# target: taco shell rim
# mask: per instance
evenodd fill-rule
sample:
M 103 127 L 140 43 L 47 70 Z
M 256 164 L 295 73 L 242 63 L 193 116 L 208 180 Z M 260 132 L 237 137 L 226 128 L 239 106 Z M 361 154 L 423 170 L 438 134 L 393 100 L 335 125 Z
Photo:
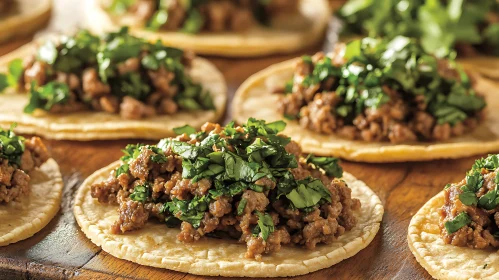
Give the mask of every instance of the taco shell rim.
M 361 250 L 368 246 L 375 236 L 379 229 L 384 210 L 378 196 L 366 185 L 349 174 L 344 172 L 344 178 L 352 190 L 352 196 L 361 200 L 362 208 L 358 223 L 355 228 L 341 235 L 339 239 L 330 245 L 320 245 L 314 251 L 292 246 L 283 246 L 280 251 L 268 256 L 264 256 L 261 261 L 251 260 L 244 257 L 246 246 L 231 240 L 225 240 L 210 238 L 205 238 L 193 243 L 186 244 L 176 241 L 177 229 L 168 229 L 165 225 L 149 221 L 145 228 L 124 234 L 116 235 L 110 233 L 109 229 L 118 216 L 117 211 L 117 205 L 101 204 L 95 199 L 90 196 L 90 184 L 106 179 L 110 172 L 119 166 L 120 162 L 115 162 L 89 176 L 78 190 L 75 198 L 73 211 L 77 221 L 82 230 L 91 241 L 113 256 L 140 264 L 199 275 L 245 277 L 276 277 L 300 275 L 326 268 L 354 255 Z

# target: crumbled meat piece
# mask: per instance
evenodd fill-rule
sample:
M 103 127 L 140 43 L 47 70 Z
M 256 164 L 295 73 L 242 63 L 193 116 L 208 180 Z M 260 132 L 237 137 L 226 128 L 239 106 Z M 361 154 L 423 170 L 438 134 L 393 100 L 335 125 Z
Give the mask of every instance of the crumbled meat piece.
M 120 106 L 120 114 L 122 118 L 127 119 L 142 119 L 142 118 L 156 115 L 155 109 L 153 107 L 145 105 L 145 104 L 129 96 L 125 96 Z
M 129 200 L 120 204 L 119 211 L 119 217 L 117 221 L 113 225 L 111 228 L 111 232 L 114 234 L 118 234 L 142 228 L 148 220 L 149 216 L 149 212 L 144 208 L 144 204 L 133 200 Z

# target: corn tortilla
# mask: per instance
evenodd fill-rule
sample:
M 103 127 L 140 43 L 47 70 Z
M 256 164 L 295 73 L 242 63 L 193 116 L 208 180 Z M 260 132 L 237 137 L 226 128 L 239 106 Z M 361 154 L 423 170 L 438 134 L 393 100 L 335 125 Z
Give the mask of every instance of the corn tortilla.
M 246 277 L 272 277 L 300 275 L 326 268 L 354 255 L 362 249 L 368 246 L 378 231 L 384 210 L 379 198 L 369 187 L 349 174 L 344 172 L 344 179 L 352 190 L 352 197 L 359 198 L 362 205 L 356 227 L 342 235 L 333 244 L 317 246 L 316 250 L 309 250 L 292 246 L 283 246 L 280 251 L 264 257 L 259 261 L 245 258 L 246 246 L 231 240 L 204 238 L 193 243 L 186 244 L 177 241 L 176 236 L 180 229 L 169 229 L 165 225 L 149 221 L 147 225 L 142 229 L 119 235 L 111 234 L 109 230 L 111 226 L 118 217 L 117 205 L 101 204 L 90 195 L 90 186 L 94 183 L 102 181 L 108 177 L 110 172 L 119 166 L 120 162 L 116 162 L 96 172 L 84 181 L 76 195 L 74 205 L 74 215 L 82 230 L 91 241 L 113 256 L 140 264 L 200 275 Z
M 166 44 L 176 47 L 190 49 L 200 54 L 233 57 L 250 57 L 267 55 L 277 53 L 290 53 L 319 43 L 323 37 L 331 11 L 327 0 L 302 0 L 300 7 L 301 14 L 305 17 L 299 19 L 290 17 L 286 22 L 288 26 L 284 28 L 267 28 L 256 26 L 245 32 L 241 33 L 228 32 L 212 33 L 191 34 L 161 31 L 155 32 L 148 31 L 141 27 L 130 28 L 132 34 L 154 41 L 160 39 Z M 106 3 L 102 0 L 87 0 L 85 5 L 86 27 L 97 34 L 118 29 L 122 25 L 130 25 L 130 21 L 123 17 L 111 15 L 105 9 Z M 304 19 L 304 24 L 295 24 Z
M 233 112 L 235 120 L 240 123 L 245 123 L 247 119 L 251 117 L 273 121 L 283 119 L 288 125 L 282 133 L 290 137 L 301 145 L 304 153 L 311 153 L 324 156 L 335 156 L 354 161 L 365 162 L 396 162 L 434 160 L 444 158 L 460 158 L 499 150 L 499 99 L 495 97 L 498 87 L 486 79 L 478 79 L 477 90 L 485 95 L 488 104 L 486 120 L 470 133 L 459 137 L 455 137 L 446 142 L 434 142 L 402 144 L 392 144 L 388 142 L 368 142 L 348 140 L 334 135 L 324 135 L 302 128 L 297 121 L 286 120 L 277 112 L 277 105 L 280 95 L 271 93 L 272 88 L 283 85 L 293 77 L 293 65 L 299 60 L 294 59 L 274 65 L 255 74 L 245 81 L 237 91 L 233 103 Z
M 12 201 L 8 203 L 0 203 L 0 239 L 0 246 L 4 246 L 29 238 L 42 229 L 49 223 L 59 210 L 62 197 L 63 183 L 58 164 L 52 159 L 50 159 L 41 166 L 30 173 L 30 185 L 31 189 L 29 195 L 22 197 L 20 202 Z
M 123 119 L 117 114 L 111 114 L 103 112 L 88 111 L 66 114 L 51 114 L 45 113 L 33 115 L 23 113 L 23 109 L 28 103 L 29 95 L 25 93 L 16 93 L 12 90 L 0 96 L 0 126 L 8 128 L 15 121 L 18 125 L 14 130 L 19 133 L 30 134 L 37 134 L 49 139 L 66 140 L 77 140 L 82 141 L 108 139 L 136 138 L 147 139 L 158 139 L 175 135 L 172 129 L 188 124 L 196 128 L 208 121 L 217 122 L 223 115 L 227 98 L 227 89 L 224 77 L 214 65 L 204 58 L 195 58 L 190 73 L 191 77 L 209 91 L 217 110 L 203 111 L 181 111 L 173 115 L 161 115 L 139 120 L 129 120 Z M 24 57 L 32 53 L 34 45 L 28 44 L 5 56 L 0 59 L 0 71 L 6 72 L 6 67 L 11 60 Z
M 474 249 L 466 247 L 460 247 L 444 243 L 440 236 L 439 217 L 438 209 L 444 204 L 444 194 L 443 191 L 428 201 L 413 217 L 409 225 L 408 234 L 408 241 L 409 247 L 419 263 L 426 269 L 431 276 L 437 279 L 459 280 L 463 279 L 498 279 L 499 275 L 499 255 L 496 250 L 490 250 Z
M 32 33 L 44 26 L 44 25 L 49 19 L 51 14 L 52 2 L 51 0 L 16 0 L 16 8 L 15 10 L 4 15 L 0 16 L 0 42 L 5 42 L 14 37 L 21 37 Z

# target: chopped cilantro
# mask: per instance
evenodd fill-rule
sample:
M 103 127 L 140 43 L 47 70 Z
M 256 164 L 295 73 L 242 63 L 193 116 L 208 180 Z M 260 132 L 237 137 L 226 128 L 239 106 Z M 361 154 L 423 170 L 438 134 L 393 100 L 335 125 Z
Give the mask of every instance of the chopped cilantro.
M 247 204 L 247 200 L 244 198 L 242 198 L 239 203 L 237 209 L 237 215 L 241 216 L 244 212 L 244 210 Z
M 339 160 L 338 158 L 330 157 L 317 157 L 310 153 L 306 159 L 307 163 L 311 163 L 318 168 L 324 170 L 327 176 L 331 176 L 337 178 L 341 178 L 343 174 L 343 170 L 339 164 Z
M 188 135 L 194 134 L 196 133 L 196 129 L 191 126 L 187 125 L 185 125 L 185 126 L 173 128 L 173 131 L 178 135 L 184 134 L 184 133 Z
M 65 104 L 69 101 L 70 95 L 70 91 L 68 85 L 64 83 L 54 82 L 50 82 L 42 86 L 37 88 L 33 83 L 30 91 L 30 97 L 29 102 L 24 109 L 24 113 L 33 113 L 37 109 L 48 111 L 56 104 Z
M 253 235 L 257 237 L 260 233 L 263 240 L 267 240 L 270 234 L 274 232 L 275 230 L 274 224 L 271 216 L 267 213 L 265 213 L 257 212 L 258 220 L 257 224 L 253 230 Z
M 470 224 L 472 221 L 469 215 L 465 212 L 462 212 L 459 214 L 453 219 L 445 222 L 445 227 L 448 233 L 451 234 L 457 231 L 461 228 L 465 226 Z
M 0 129 L 0 158 L 6 159 L 11 164 L 15 164 L 19 166 L 21 165 L 21 158 L 23 154 L 25 149 L 24 142 L 25 141 L 24 137 L 16 135 L 13 130 L 17 124 L 12 124 L 9 130 Z
M 197 196 L 191 200 L 180 200 L 174 197 L 173 201 L 166 203 L 166 209 L 171 213 L 177 218 L 183 221 L 190 223 L 193 227 L 198 228 L 204 216 L 205 210 L 207 212 L 210 200 L 209 196 L 205 196 L 199 197 Z
M 142 184 L 144 185 L 139 185 L 134 187 L 134 191 L 129 196 L 132 200 L 144 203 L 148 198 L 151 194 L 151 188 L 149 184 Z

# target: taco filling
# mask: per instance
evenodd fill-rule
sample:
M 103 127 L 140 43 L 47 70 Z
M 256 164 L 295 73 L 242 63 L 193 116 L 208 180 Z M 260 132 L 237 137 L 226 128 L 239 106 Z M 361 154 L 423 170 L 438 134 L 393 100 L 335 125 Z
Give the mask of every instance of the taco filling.
M 33 137 L 27 140 L 23 137 L 15 135 L 12 129 L 8 130 L 0 129 L 0 203 L 8 203 L 12 201 L 20 201 L 29 194 L 30 190 L 29 184 L 30 180 L 30 172 L 41 165 L 49 159 L 49 155 L 47 149 L 39 137 Z
M 277 110 L 287 119 L 298 120 L 302 127 L 324 134 L 335 134 L 348 139 L 375 142 L 387 141 L 394 143 L 421 141 L 445 141 L 452 137 L 465 134 L 477 126 L 483 118 L 486 103 L 482 95 L 474 91 L 474 80 L 450 58 L 440 59 L 423 51 L 420 45 L 413 40 L 400 36 L 390 40 L 366 38 L 337 46 L 332 54 L 328 55 L 318 53 L 311 57 L 306 55 L 296 64 L 292 80 L 273 91 L 282 94 Z
M 202 31 L 215 32 L 232 31 L 237 32 L 246 30 L 257 24 L 266 25 L 270 24 L 272 18 L 284 14 L 297 11 L 299 0 L 286 1 L 278 0 L 263 1 L 253 0 L 238 0 L 234 1 L 222 0 L 208 0 L 186 1 L 174 0 L 170 1 L 160 0 L 114 0 L 109 7 L 110 11 L 117 15 L 129 14 L 140 24 L 151 30 L 164 30 L 179 31 L 189 33 L 197 33 Z
M 283 135 L 277 135 L 286 125 L 282 121 L 271 123 L 250 119 L 244 126 L 235 126 L 232 122 L 225 127 L 207 122 L 199 132 L 188 126 L 176 129 L 178 137 L 164 139 L 157 145 L 128 145 L 121 160 L 122 164 L 110 174 L 108 179 L 91 185 L 91 196 L 100 202 L 118 205 L 119 218 L 110 229 L 111 233 L 118 234 L 147 227 L 149 218 L 154 218 L 170 227 L 180 227 L 180 232 L 176 238 L 182 242 L 195 242 L 204 237 L 231 238 L 247 244 L 246 257 L 260 260 L 264 254 L 280 251 L 281 245 L 292 244 L 314 249 L 317 244 L 334 242 L 337 238 L 357 225 L 357 218 L 353 215 L 361 206 L 359 200 L 351 197 L 351 190 L 342 179 L 342 170 L 336 158 L 308 156 L 302 158 L 300 146 Z
M 128 28 L 123 28 L 119 31 L 107 34 L 101 38 L 95 36 L 84 30 L 71 37 L 62 37 L 58 43 L 49 41 L 38 47 L 35 53 L 22 59 L 13 60 L 9 64 L 9 73 L 0 75 L 0 88 L 13 87 L 22 92 L 30 93 L 30 100 L 24 109 L 25 113 L 31 114 L 41 110 L 50 113 L 68 113 L 85 110 L 100 111 L 119 115 L 125 119 L 141 119 L 156 115 L 171 115 L 180 110 L 209 110 L 215 108 L 210 94 L 190 78 L 189 73 L 194 56 L 191 52 L 164 46 L 159 42 L 152 44 L 128 34 Z
M 499 155 L 490 155 L 486 158 L 477 160 L 470 171 L 468 171 L 465 179 L 458 183 L 449 184 L 445 187 L 444 194 L 444 204 L 440 210 L 440 225 L 442 238 L 445 243 L 458 246 L 482 249 L 490 247 L 499 248 Z

